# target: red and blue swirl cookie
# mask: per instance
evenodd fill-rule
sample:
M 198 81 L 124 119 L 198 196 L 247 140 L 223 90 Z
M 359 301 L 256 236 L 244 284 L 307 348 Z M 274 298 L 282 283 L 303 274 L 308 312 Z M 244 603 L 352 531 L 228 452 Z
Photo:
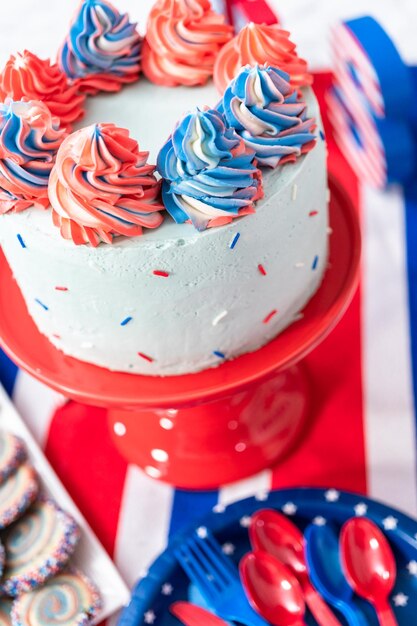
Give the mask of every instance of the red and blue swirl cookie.
M 0 530 L 4 529 L 16 520 L 23 515 L 23 514 L 35 500 L 39 491 L 39 485 L 36 473 L 33 467 L 26 463 L 19 467 L 4 483 L 0 485 Z
M 6 554 L 5 568 L 3 578 L 0 584 L 0 592 L 10 596 L 16 596 L 29 591 L 41 585 L 48 579 L 61 571 L 74 551 L 80 536 L 80 530 L 74 519 L 68 514 L 63 511 L 51 500 L 41 499 L 34 504 L 22 518 L 6 529 L 3 538 Z
M 12 619 L 11 615 L 13 600 L 6 598 L 0 598 L 0 626 L 12 626 Z
M 91 623 L 91 619 L 96 616 L 101 607 L 101 599 L 98 590 L 83 574 L 77 571 L 62 573 L 47 582 L 43 587 L 24 594 L 15 600 L 12 611 L 12 622 L 14 626 L 87 626 Z
M 25 444 L 20 438 L 13 434 L 5 431 L 0 431 L 0 485 L 24 462 L 27 457 L 27 453 Z

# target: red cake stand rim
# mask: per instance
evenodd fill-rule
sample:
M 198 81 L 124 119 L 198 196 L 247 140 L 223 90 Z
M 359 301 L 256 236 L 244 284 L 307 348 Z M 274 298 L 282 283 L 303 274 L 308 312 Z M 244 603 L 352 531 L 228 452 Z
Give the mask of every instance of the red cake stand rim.
M 360 234 L 357 212 L 345 190 L 334 177 L 329 176 L 329 185 L 331 193 L 330 212 L 330 223 L 333 231 L 330 240 L 329 266 L 319 289 L 304 310 L 303 318 L 291 326 L 263 348 L 199 373 L 178 376 L 158 377 L 115 372 L 66 356 L 38 331 L 28 312 L 22 296 L 3 254 L 0 254 L 0 345 L 14 362 L 37 379 L 71 399 L 92 405 L 113 408 L 139 408 L 147 407 L 176 408 L 209 401 L 235 392 L 297 362 L 323 340 L 340 319 L 351 300 L 357 285 L 360 251 Z

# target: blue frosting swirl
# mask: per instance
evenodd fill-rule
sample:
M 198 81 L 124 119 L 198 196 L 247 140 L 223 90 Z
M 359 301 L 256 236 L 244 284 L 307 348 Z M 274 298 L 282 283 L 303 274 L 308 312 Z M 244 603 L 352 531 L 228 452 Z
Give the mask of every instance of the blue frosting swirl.
M 315 120 L 307 117 L 307 105 L 299 96 L 289 82 L 290 76 L 279 69 L 269 66 L 248 66 L 244 67 L 227 88 L 218 107 L 229 123 L 243 139 L 247 146 L 254 150 L 259 165 L 274 167 L 287 161 L 295 159 L 312 148 L 315 142 L 314 130 Z
M 37 101 L 14 101 L 7 98 L 5 103 L 0 103 L 0 214 L 13 210 L 20 211 L 32 205 L 48 206 L 47 190 L 50 173 L 54 163 L 57 151 L 66 133 L 59 126 L 59 119 L 53 117 L 45 104 Z
M 162 194 L 165 207 L 178 224 L 190 220 L 198 230 L 204 230 L 209 225 L 219 225 L 227 222 L 240 215 L 254 211 L 253 202 L 260 197 L 262 187 L 260 174 L 254 163 L 254 153 L 246 147 L 244 143 L 232 128 L 228 126 L 223 116 L 219 111 L 212 109 L 203 110 L 198 109 L 184 116 L 158 155 L 157 168 L 163 178 Z
M 58 55 L 58 62 L 65 73 L 72 79 L 87 79 L 93 75 L 108 76 L 109 79 L 113 78 L 116 82 L 129 82 L 137 79 L 140 67 L 141 38 L 136 29 L 136 24 L 130 22 L 127 14 L 122 14 L 106 0 L 84 0 L 71 26 L 70 30 Z M 98 89 L 109 90 L 115 89 L 114 83 L 109 86 L 103 81 L 98 85 L 92 85 Z

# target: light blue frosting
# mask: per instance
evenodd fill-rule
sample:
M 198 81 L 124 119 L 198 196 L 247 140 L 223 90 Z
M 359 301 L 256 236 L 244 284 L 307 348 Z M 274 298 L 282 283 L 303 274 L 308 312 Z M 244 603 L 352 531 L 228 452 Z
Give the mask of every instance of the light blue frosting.
M 284 159 L 296 158 L 312 147 L 315 137 L 313 132 L 315 124 L 314 119 L 308 118 L 306 105 L 289 83 L 290 78 L 288 74 L 274 67 L 261 67 L 256 65 L 244 67 L 228 87 L 218 107 L 228 122 L 244 140 L 247 146 L 254 150 L 259 165 L 275 167 Z
M 258 191 L 259 180 L 255 177 L 259 172 L 253 163 L 254 155 L 253 150 L 248 150 L 234 130 L 228 126 L 222 114 L 215 109 L 201 110 L 197 109 L 182 118 L 173 133 L 159 153 L 156 167 L 163 178 L 162 194 L 165 207 L 178 224 L 190 220 L 198 230 L 204 230 L 213 218 L 238 216 L 240 209 L 251 208 Z
M 71 79 L 81 78 L 93 74 L 109 73 L 122 76 L 126 74 L 138 72 L 141 46 L 141 39 L 136 30 L 136 24 L 129 21 L 127 14 L 120 14 L 111 4 L 101 0 L 84 0 L 76 17 L 72 24 L 68 35 L 59 53 L 59 62 L 61 67 Z

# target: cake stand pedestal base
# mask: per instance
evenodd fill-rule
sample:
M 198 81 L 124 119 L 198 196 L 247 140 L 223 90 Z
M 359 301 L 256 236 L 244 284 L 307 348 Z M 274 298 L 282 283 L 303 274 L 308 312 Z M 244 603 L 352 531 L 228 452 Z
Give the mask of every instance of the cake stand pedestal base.
M 127 461 L 141 466 L 150 476 L 162 479 L 181 487 L 194 488 L 208 488 L 243 478 L 274 464 L 292 449 L 299 439 L 308 415 L 308 386 L 303 368 L 294 366 L 271 378 L 215 401 L 185 408 L 125 411 L 127 410 L 109 410 L 109 420 L 115 444 Z

